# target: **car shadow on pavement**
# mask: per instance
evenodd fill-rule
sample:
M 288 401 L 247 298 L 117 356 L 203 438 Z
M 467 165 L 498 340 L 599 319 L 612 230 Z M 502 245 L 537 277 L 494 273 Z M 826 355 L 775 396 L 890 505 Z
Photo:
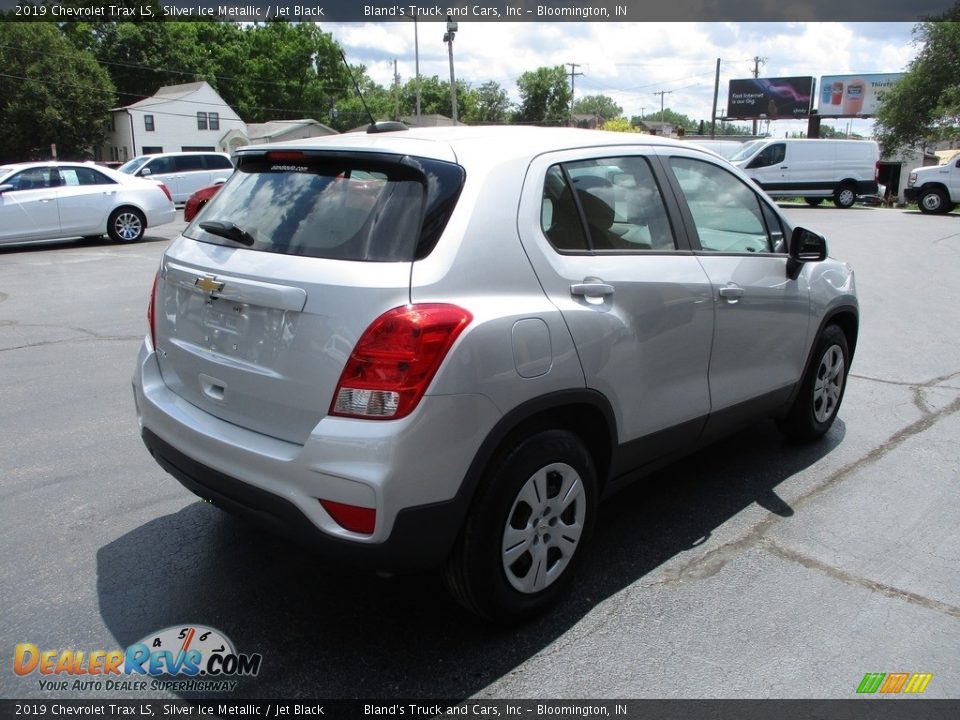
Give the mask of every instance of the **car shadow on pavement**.
M 101 548 L 97 554 L 99 606 L 106 625 L 123 648 L 162 628 L 182 624 L 206 625 L 226 633 L 240 653 L 262 653 L 263 661 L 258 677 L 241 679 L 236 691 L 220 698 L 464 698 L 474 694 L 547 647 L 608 598 L 641 579 L 681 553 L 693 550 L 693 558 L 710 551 L 716 529 L 755 503 L 790 522 L 804 522 L 776 493 L 776 486 L 820 460 L 842 442 L 846 430 L 839 420 L 825 439 L 807 446 L 786 443 L 771 422 L 760 423 L 623 490 L 602 506 L 587 559 L 569 593 L 542 618 L 512 630 L 493 629 L 462 611 L 446 593 L 439 573 L 382 578 L 372 574 L 332 569 L 311 553 L 250 526 L 205 503 L 195 502 L 176 513 L 155 519 Z

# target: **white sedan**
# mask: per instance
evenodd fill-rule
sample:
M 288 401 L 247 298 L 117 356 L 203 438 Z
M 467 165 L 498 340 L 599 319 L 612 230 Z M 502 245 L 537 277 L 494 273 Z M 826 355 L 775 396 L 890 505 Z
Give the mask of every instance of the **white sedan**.
M 114 242 L 129 243 L 141 240 L 146 228 L 171 222 L 175 219 L 176 213 L 169 190 L 160 183 L 127 175 L 91 163 L 34 162 L 0 165 L 0 244 L 81 237 L 97 237 L 107 234 Z

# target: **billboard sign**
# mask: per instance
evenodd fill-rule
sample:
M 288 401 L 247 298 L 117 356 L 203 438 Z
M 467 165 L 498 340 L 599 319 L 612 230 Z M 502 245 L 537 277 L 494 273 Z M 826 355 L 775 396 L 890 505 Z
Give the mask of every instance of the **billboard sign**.
M 876 74 L 821 76 L 818 111 L 820 117 L 857 117 L 874 115 L 884 91 L 892 86 L 902 76 L 901 72 L 889 74 Z
M 727 116 L 731 119 L 786 119 L 807 118 L 811 111 L 814 77 L 783 77 L 781 78 L 759 78 L 735 79 L 730 81 L 727 108 Z

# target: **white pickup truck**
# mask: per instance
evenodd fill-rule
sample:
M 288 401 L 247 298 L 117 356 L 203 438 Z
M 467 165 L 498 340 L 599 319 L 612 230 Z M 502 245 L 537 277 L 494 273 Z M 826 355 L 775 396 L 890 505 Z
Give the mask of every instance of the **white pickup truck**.
M 960 155 L 943 165 L 923 167 L 912 170 L 909 176 L 908 185 L 903 192 L 907 202 L 917 202 L 921 211 L 928 214 L 937 214 L 951 212 L 960 202 Z

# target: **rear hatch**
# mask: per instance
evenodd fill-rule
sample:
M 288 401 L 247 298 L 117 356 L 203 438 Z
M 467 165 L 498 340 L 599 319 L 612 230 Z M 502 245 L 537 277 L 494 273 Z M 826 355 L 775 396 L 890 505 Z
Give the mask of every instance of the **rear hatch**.
M 223 420 L 288 442 L 303 443 L 328 410 L 343 368 L 360 335 L 384 312 L 408 303 L 411 264 L 432 251 L 457 200 L 465 176 L 461 167 L 451 162 L 392 154 L 321 150 L 251 150 L 237 154 L 237 171 L 163 256 L 154 303 L 154 334 L 160 368 L 165 384 L 186 401 Z

